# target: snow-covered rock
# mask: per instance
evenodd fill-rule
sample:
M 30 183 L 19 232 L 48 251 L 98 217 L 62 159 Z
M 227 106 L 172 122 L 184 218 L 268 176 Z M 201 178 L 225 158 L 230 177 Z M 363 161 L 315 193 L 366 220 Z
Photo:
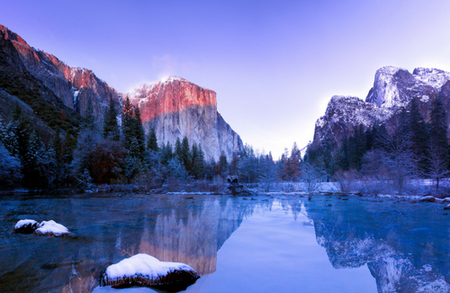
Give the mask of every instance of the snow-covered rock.
M 448 205 L 444 207 L 444 210 L 450 210 L 450 204 L 448 204 Z
M 28 219 L 24 219 L 17 222 L 14 228 L 14 232 L 19 233 L 30 234 L 32 233 L 39 227 L 39 223 L 37 221 Z
M 116 264 L 110 265 L 103 276 L 102 281 L 103 285 L 106 286 L 120 287 L 137 285 L 142 286 L 160 286 L 178 284 L 184 283 L 187 286 L 195 282 L 200 276 L 189 266 L 185 264 L 176 262 L 163 262 L 147 254 L 142 253 L 123 260 Z
M 34 232 L 35 234 L 40 235 L 58 236 L 62 236 L 70 233 L 70 231 L 64 226 L 52 220 L 48 221 L 42 221 L 39 226 Z
M 436 202 L 436 198 L 432 196 L 426 196 L 420 199 L 419 198 L 419 202 Z
M 450 75 L 450 74 L 437 69 L 416 68 L 412 75 L 408 70 L 390 66 L 379 68 L 376 73 L 373 87 L 366 98 L 366 102 L 372 103 L 387 108 L 394 108 L 405 107 L 414 98 L 418 98 L 427 102 L 430 97 L 435 97 Z
M 438 98 L 442 99 L 447 112 L 450 112 L 450 73 L 439 69 L 417 68 L 411 74 L 408 70 L 391 66 L 381 67 L 376 73 L 373 86 L 370 90 L 365 100 L 354 97 L 338 96 L 333 96 L 327 107 L 325 115 L 317 120 L 315 127 L 314 142 L 319 142 L 328 141 L 340 145 L 343 137 L 353 135 L 355 127 L 362 125 L 365 129 L 372 127 L 376 123 L 386 123 L 391 129 L 396 124 L 390 125 L 402 108 L 408 108 L 413 99 L 418 101 L 419 105 L 419 110 L 427 123 L 430 118 L 429 114 L 432 101 Z M 448 115 L 447 122 L 450 123 L 450 115 Z
M 332 97 L 327 107 L 325 115 L 317 120 L 315 127 L 315 132 L 314 141 L 318 140 L 322 141 L 327 139 L 336 141 L 339 145 L 344 135 L 353 135 L 355 126 L 363 125 L 365 129 L 377 123 L 386 121 L 394 114 L 394 110 L 384 107 L 380 107 L 373 103 L 365 102 L 357 97 L 341 96 L 336 95 Z

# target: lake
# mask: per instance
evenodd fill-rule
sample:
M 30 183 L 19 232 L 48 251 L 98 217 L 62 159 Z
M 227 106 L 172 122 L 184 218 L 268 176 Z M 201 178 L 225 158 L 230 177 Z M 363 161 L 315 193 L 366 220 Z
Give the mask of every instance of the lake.
M 183 292 L 450 292 L 450 217 L 439 203 L 413 203 L 399 199 L 372 197 L 314 195 L 311 200 L 302 195 L 282 195 L 243 197 L 212 195 L 83 194 L 56 197 L 46 196 L 3 196 L 0 202 L 0 252 L 2 259 L 0 266 L 0 292 L 162 292 L 147 288 L 114 289 L 99 286 L 99 276 L 107 266 L 138 253 L 146 253 L 164 261 L 185 262 L 203 276 Z M 53 220 L 66 226 L 73 233 L 69 236 L 59 238 L 12 233 L 15 224 L 19 219 Z

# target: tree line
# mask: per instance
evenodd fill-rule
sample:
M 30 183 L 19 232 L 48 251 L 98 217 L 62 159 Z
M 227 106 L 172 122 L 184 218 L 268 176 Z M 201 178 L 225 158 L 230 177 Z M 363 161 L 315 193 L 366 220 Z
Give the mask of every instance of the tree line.
M 358 173 L 361 178 L 369 178 L 377 180 L 393 180 L 396 189 L 402 194 L 407 179 L 416 178 L 432 178 L 435 182 L 435 193 L 439 193 L 439 181 L 448 175 L 450 169 L 449 150 L 447 135 L 448 128 L 444 104 L 441 98 L 437 98 L 432 101 L 429 113 L 429 120 L 427 124 L 419 109 L 419 103 L 417 99 L 413 99 L 407 109 L 403 108 L 387 122 L 377 124 L 372 127 L 365 129 L 363 125 L 356 126 L 353 130 L 353 135 L 344 137 L 340 146 L 326 141 L 310 145 L 304 160 L 324 171 L 329 179 L 338 177 L 350 173 Z
M 281 180 L 298 180 L 300 153 L 295 145 L 291 155 L 283 155 L 282 163 L 274 162 L 271 154 L 259 154 L 250 146 L 246 144 L 242 153 L 235 153 L 229 161 L 223 152 L 218 161 L 206 158 L 202 145 L 190 142 L 187 137 L 177 139 L 174 145 L 157 141 L 157 135 L 152 127 L 146 135 L 143 127 L 139 107 L 134 107 L 127 98 L 124 103 L 119 122 L 115 104 L 111 101 L 104 117 L 103 125 L 96 125 L 91 101 L 89 101 L 83 122 L 77 134 L 63 132 L 57 127 L 54 135 L 46 144 L 41 140 L 39 132 L 29 121 L 17 105 L 9 121 L 0 121 L 0 189 L 9 189 L 21 187 L 33 190 L 38 190 L 73 187 L 88 189 L 100 184 L 127 184 L 134 183 L 158 186 L 171 181 L 185 182 L 199 180 L 212 181 L 225 179 L 227 175 L 238 175 L 242 182 L 252 184 L 260 182 L 275 182 Z

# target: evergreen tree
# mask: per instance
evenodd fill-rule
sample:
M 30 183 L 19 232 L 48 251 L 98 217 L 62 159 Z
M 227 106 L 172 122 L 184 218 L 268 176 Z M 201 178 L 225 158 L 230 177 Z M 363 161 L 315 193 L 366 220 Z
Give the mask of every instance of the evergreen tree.
M 430 115 L 430 138 L 432 142 L 432 146 L 436 152 L 438 152 L 442 159 L 447 161 L 448 151 L 447 129 L 446 114 L 443 103 L 442 103 L 441 99 L 437 98 L 432 103 L 432 107 Z
M 171 144 L 169 143 L 171 142 L 167 142 L 167 144 L 164 144 L 163 142 L 163 146 L 161 150 L 161 163 L 165 165 L 166 167 L 169 163 L 169 162 L 173 157 L 173 149 Z
M 93 100 L 89 97 L 86 109 L 85 116 L 85 121 L 84 128 L 90 129 L 92 130 L 96 129 L 95 124 L 95 118 L 93 106 L 92 101 Z
M 187 136 L 184 136 L 184 137 L 181 144 L 181 161 L 187 171 L 190 172 L 192 169 L 192 159 L 190 151 L 189 142 Z
M 287 161 L 287 180 L 295 182 L 299 180 L 300 178 L 301 172 L 300 167 L 301 159 L 301 155 L 300 151 L 297 146 L 296 142 L 295 141 L 291 151 L 291 154 Z
M 419 107 L 417 99 L 413 99 L 411 102 L 411 108 L 409 116 L 409 125 L 411 130 L 412 136 L 412 146 L 411 150 L 415 155 L 418 160 L 418 168 L 420 173 L 426 173 L 428 162 L 427 156 L 429 156 L 427 148 L 428 146 L 428 136 L 426 124 L 419 110 Z
M 223 177 L 225 177 L 227 174 L 228 165 L 227 158 L 224 153 L 223 150 L 220 157 L 219 156 L 219 161 L 218 168 L 219 172 L 217 173 Z
M 142 153 L 141 152 L 140 146 L 138 141 L 136 137 L 131 137 L 131 140 L 130 145 L 128 150 L 129 152 L 129 156 L 130 156 L 136 159 L 136 158 L 140 158 Z
M 182 162 L 183 155 L 182 152 L 182 148 L 181 141 L 178 136 L 175 144 L 174 155 L 175 158 Z
M 23 176 L 21 171 L 22 167 L 18 158 L 12 156 L 9 152 L 4 146 L 0 140 L 0 189 L 6 189 L 13 188 L 19 185 Z
M 196 179 L 203 179 L 205 174 L 205 167 L 204 154 L 202 150 L 201 145 L 198 145 L 194 143 L 192 149 L 192 153 L 193 165 L 192 172 Z
M 142 159 L 144 155 L 145 149 L 145 134 L 142 123 L 139 106 L 138 108 L 137 106 L 135 110 L 134 123 L 134 136 L 135 136 L 138 143 L 139 149 L 139 155 L 138 157 Z
M 148 137 L 149 137 L 147 145 L 147 149 L 149 150 L 153 150 L 154 152 L 158 152 L 159 150 L 156 134 L 155 129 L 152 127 L 151 126 L 149 133 Z
M 29 138 L 28 146 L 26 154 L 24 157 L 25 164 L 24 165 L 24 179 L 25 187 L 32 189 L 37 188 L 41 188 L 45 186 L 44 173 L 42 164 L 44 153 L 44 147 L 38 136 L 36 131 L 33 131 Z
M 448 172 L 448 150 L 447 129 L 446 114 L 443 103 L 439 97 L 432 102 L 432 107 L 430 115 L 430 141 L 429 154 L 430 152 L 429 161 L 429 174 L 436 182 L 436 187 L 435 192 L 439 195 L 439 185 L 440 179 L 446 176 Z
M 115 141 L 119 141 L 120 139 L 120 130 L 117 121 L 117 113 L 115 108 L 113 99 L 111 99 L 110 102 L 109 107 L 105 115 L 104 123 L 103 128 L 103 136 L 104 138 L 108 138 Z
M 135 134 L 134 130 L 135 128 L 134 109 L 128 97 L 127 98 L 124 103 L 122 111 L 122 132 L 124 141 L 124 145 L 126 149 L 130 149 L 131 140 L 132 138 Z

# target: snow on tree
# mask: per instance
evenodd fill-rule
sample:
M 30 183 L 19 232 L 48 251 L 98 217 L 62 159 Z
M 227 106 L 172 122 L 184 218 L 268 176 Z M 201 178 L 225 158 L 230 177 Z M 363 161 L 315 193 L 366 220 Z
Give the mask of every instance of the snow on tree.
M 115 108 L 113 99 L 111 99 L 110 102 L 109 107 L 105 115 L 105 118 L 103 128 L 103 136 L 104 138 L 108 138 L 112 140 L 117 141 L 120 139 L 120 129 L 118 125 L 117 118 L 117 113 Z
M 11 155 L 0 141 L 0 188 L 4 189 L 5 188 L 11 188 L 16 186 L 20 183 L 23 176 L 21 172 L 22 167 L 19 159 Z

